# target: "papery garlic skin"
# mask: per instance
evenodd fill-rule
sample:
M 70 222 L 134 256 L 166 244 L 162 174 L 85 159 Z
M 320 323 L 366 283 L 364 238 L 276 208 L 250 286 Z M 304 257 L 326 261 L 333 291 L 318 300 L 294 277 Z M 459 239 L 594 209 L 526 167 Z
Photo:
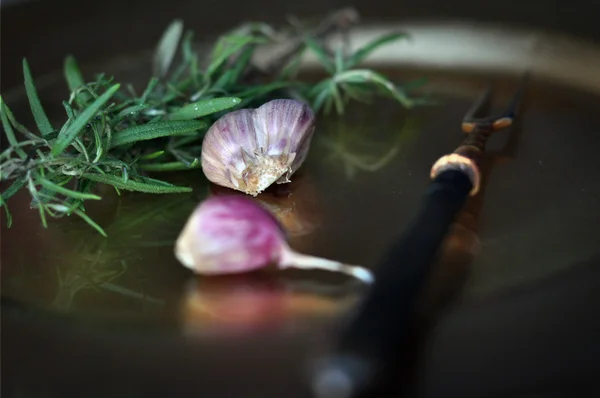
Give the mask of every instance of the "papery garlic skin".
M 281 249 L 285 242 L 285 235 L 277 221 L 269 212 L 243 196 L 221 196 L 207 199 L 194 210 L 176 242 L 175 249 L 175 254 L 178 260 L 186 267 L 198 274 L 211 275 L 232 274 L 253 271 L 271 263 L 277 263 L 280 256 Z
M 202 169 L 207 178 L 215 184 L 256 196 L 274 183 L 290 183 L 290 177 L 300 168 L 308 153 L 315 127 L 315 116 L 312 110 L 305 102 L 289 99 L 279 99 L 268 102 L 256 109 L 243 109 L 225 114 L 210 127 L 203 140 L 201 160 Z

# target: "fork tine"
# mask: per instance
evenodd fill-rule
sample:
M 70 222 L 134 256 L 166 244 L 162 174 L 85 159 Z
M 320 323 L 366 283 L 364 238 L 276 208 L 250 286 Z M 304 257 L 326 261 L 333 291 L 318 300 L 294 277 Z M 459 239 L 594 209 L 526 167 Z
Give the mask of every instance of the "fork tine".
M 464 122 L 471 122 L 476 120 L 489 112 L 490 107 L 491 103 L 491 97 L 493 90 L 492 84 L 488 84 L 484 92 L 480 96 L 473 104 L 469 110 L 468 110 L 463 119 Z
M 520 84 L 513 96 L 507 105 L 506 110 L 499 116 L 514 119 L 516 115 L 517 111 L 521 104 L 524 90 L 527 82 L 529 80 L 530 74 L 526 73 L 522 79 Z
M 489 83 L 486 89 L 479 98 L 475 101 L 471 107 L 467 112 L 463 118 L 462 125 L 462 130 L 466 133 L 472 132 L 479 123 L 481 119 L 482 115 L 486 114 L 489 112 L 491 105 L 491 99 L 493 88 Z
M 517 111 L 521 104 L 524 89 L 529 79 L 530 75 L 528 71 L 523 77 L 519 86 L 513 95 L 507 106 L 503 112 L 499 115 L 495 117 L 491 117 L 487 122 L 492 126 L 493 131 L 499 130 L 503 128 L 509 127 L 513 122 L 516 116 Z
M 508 103 L 504 111 L 498 115 L 485 117 L 480 116 L 484 108 L 489 109 L 491 103 L 490 99 L 492 91 L 490 86 L 474 104 L 463 119 L 462 126 L 462 130 L 466 133 L 470 133 L 477 128 L 488 129 L 494 131 L 510 126 L 516 116 L 517 110 L 521 103 L 524 89 L 530 75 L 528 71 L 524 76 L 519 86 L 513 96 Z

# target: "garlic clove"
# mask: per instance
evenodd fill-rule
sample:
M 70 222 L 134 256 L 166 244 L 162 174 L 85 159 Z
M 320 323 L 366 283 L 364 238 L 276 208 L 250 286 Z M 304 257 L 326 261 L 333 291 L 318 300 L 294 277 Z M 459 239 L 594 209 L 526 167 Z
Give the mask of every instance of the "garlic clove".
M 315 126 L 315 116 L 311 108 L 303 102 L 290 99 L 279 99 L 267 102 L 257 109 L 244 109 L 227 113 L 210 127 L 203 141 L 201 161 L 203 172 L 210 181 L 218 185 L 241 191 L 252 196 L 256 196 L 274 183 L 287 183 L 296 170 L 302 165 L 308 153 Z
M 219 275 L 252 271 L 266 266 L 274 262 L 278 258 L 281 246 L 285 241 L 284 233 L 278 224 L 276 219 L 252 202 L 248 203 L 245 197 L 231 196 L 210 198 L 201 203 L 194 211 L 177 239 L 175 247 L 175 254 L 178 260 L 186 267 L 199 274 L 210 275 Z
M 348 274 L 366 283 L 370 283 L 374 280 L 370 270 L 363 267 L 348 265 L 335 261 L 302 254 L 292 250 L 287 243 L 284 229 L 275 217 L 267 210 L 248 197 L 239 195 L 215 196 L 204 201 L 195 209 L 176 242 L 175 255 L 183 265 L 198 274 L 209 275 L 233 274 L 253 271 L 275 263 L 281 269 L 292 267 L 304 269 L 320 269 Z

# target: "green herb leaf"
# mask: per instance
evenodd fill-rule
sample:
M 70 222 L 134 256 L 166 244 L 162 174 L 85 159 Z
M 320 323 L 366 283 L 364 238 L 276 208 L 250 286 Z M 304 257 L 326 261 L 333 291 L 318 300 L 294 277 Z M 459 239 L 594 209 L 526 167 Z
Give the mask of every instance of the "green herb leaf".
M 59 194 L 76 199 L 83 200 L 101 200 L 101 197 L 92 194 L 74 191 L 63 187 L 41 177 L 38 181 L 39 184 L 50 191 L 53 191 Z
M 344 110 L 343 101 L 341 94 L 336 84 L 332 82 L 331 87 L 331 92 L 334 104 L 335 104 L 338 114 L 342 114 Z
M 0 103 L 1 111 L 5 113 L 9 121 L 14 128 L 22 134 L 31 140 L 38 140 L 39 137 L 32 133 L 26 128 L 21 124 L 17 122 L 12 112 L 8 106 L 3 100 L 0 95 Z
M 243 50 L 236 61 L 236 65 L 224 72 L 217 81 L 213 84 L 213 89 L 222 89 L 226 87 L 237 83 L 242 76 L 244 72 L 249 65 L 256 48 L 254 45 L 249 45 Z
M 65 58 L 64 65 L 64 75 L 71 93 L 75 93 L 77 90 L 85 85 L 84 79 L 75 59 L 71 54 Z M 77 104 L 81 106 L 85 104 L 90 99 L 89 92 L 81 91 L 76 94 L 74 99 Z
M 305 40 L 307 47 L 314 53 L 317 58 L 321 63 L 326 70 L 328 72 L 332 74 L 335 73 L 335 65 L 327 54 L 325 49 L 316 41 L 311 37 L 307 36 Z
M 201 167 L 201 162 L 197 161 L 187 164 L 179 161 L 164 163 L 140 164 L 140 169 L 147 171 L 152 171 L 156 172 L 161 171 L 180 171 L 185 170 L 196 169 Z
M 84 81 L 82 75 L 75 59 L 71 54 L 65 58 L 64 67 L 64 74 L 69 88 L 71 92 L 75 91 L 79 88 L 84 85 Z
M 65 111 L 69 119 L 74 119 L 75 117 L 75 113 L 73 109 L 67 101 L 63 101 L 63 106 L 65 109 Z
M 302 89 L 306 87 L 306 85 L 299 82 L 279 81 L 268 84 L 261 85 L 254 87 L 249 88 L 240 92 L 236 92 L 236 96 L 243 99 L 239 106 L 246 106 L 255 100 L 260 99 L 275 92 L 279 90 L 286 89 L 294 89 L 292 88 Z
M 6 190 L 5 192 L 0 195 L 0 206 L 4 207 L 7 220 L 7 226 L 9 229 L 12 225 L 12 216 L 10 212 L 8 207 L 7 200 L 15 194 L 26 185 L 27 181 L 25 177 L 20 177 L 13 182 Z
M 62 153 L 73 141 L 90 120 L 98 113 L 103 106 L 107 103 L 114 93 L 118 91 L 120 87 L 120 84 L 115 84 L 96 100 L 80 114 L 77 117 L 66 129 L 59 134 L 52 148 L 51 154 L 55 156 Z
M 182 54 L 184 63 L 190 66 L 192 74 L 198 71 L 194 69 L 196 65 L 194 65 L 197 60 L 196 54 L 193 50 L 193 43 L 194 31 L 188 31 L 182 41 L 181 46 Z
M 329 94 L 328 90 L 323 90 L 317 94 L 314 100 L 312 105 L 313 109 L 317 112 L 321 110 L 323 106 L 329 95 Z
M 18 142 L 15 136 L 11 125 L 7 117 L 7 113 L 3 101 L 0 104 L 0 114 L 2 125 L 5 131 L 5 134 L 10 145 L 14 147 L 16 153 L 23 159 L 27 157 L 26 153 L 18 146 Z
M 335 54 L 335 67 L 336 73 L 342 72 L 344 69 L 344 58 L 343 49 L 344 48 L 340 47 L 335 50 L 334 56 Z
M 229 57 L 233 55 L 249 44 L 254 44 L 263 43 L 264 40 L 249 36 L 232 35 L 222 36 L 213 52 L 211 62 L 207 69 L 206 74 L 209 77 L 215 73 Z
M 393 33 L 391 34 L 385 35 L 374 40 L 359 49 L 351 56 L 346 60 L 345 65 L 345 69 L 350 69 L 357 65 L 369 56 L 374 51 L 386 44 L 390 43 L 397 40 L 410 37 L 404 33 Z
M 119 177 L 114 175 L 86 173 L 82 175 L 82 177 L 99 183 L 111 185 L 119 189 L 133 191 L 155 194 L 180 193 L 192 192 L 192 188 L 172 185 L 168 183 L 145 177 L 137 177 L 137 180 L 129 179 L 126 183 Z
M 178 19 L 173 21 L 165 31 L 156 49 L 154 57 L 153 69 L 153 73 L 155 76 L 162 77 L 167 73 L 177 50 L 179 41 L 180 41 L 183 30 L 183 22 Z
M 291 80 L 297 76 L 301 68 L 302 64 L 302 57 L 305 51 L 301 51 L 288 62 L 281 70 L 279 74 L 279 79 Z
M 122 120 L 124 118 L 128 117 L 132 117 L 144 110 L 150 108 L 150 105 L 146 104 L 142 104 L 138 105 L 135 105 L 127 107 L 117 114 L 115 119 L 118 121 Z
M 382 75 L 373 71 L 364 69 L 355 69 L 336 75 L 335 79 L 337 82 L 356 83 L 363 83 L 361 84 L 370 83 L 375 84 L 387 91 L 399 102 L 403 104 L 406 108 L 410 108 L 414 105 L 413 101 L 409 98 L 397 87 L 389 80 Z
M 164 150 L 160 150 L 146 155 L 141 156 L 140 159 L 145 160 L 152 160 L 158 158 L 164 154 L 165 152 Z
M 128 144 L 140 141 L 149 140 L 161 137 L 173 136 L 187 133 L 191 133 L 206 127 L 206 123 L 202 121 L 190 120 L 183 120 L 179 121 L 166 121 L 150 123 L 129 128 L 114 135 L 111 144 L 111 148 Z
M 179 147 L 186 146 L 193 142 L 200 140 L 204 138 L 202 135 L 187 135 L 185 136 L 181 136 L 173 137 L 169 145 L 171 149 Z M 191 148 L 187 147 L 189 148 L 187 149 L 193 149 Z
M 46 212 L 44 207 L 41 202 L 39 197 L 40 195 L 35 187 L 33 180 L 30 178 L 28 178 L 27 185 L 27 187 L 32 197 L 34 202 L 38 204 L 34 207 L 37 207 L 40 217 L 42 224 L 46 229 L 47 227 Z
M 155 88 L 159 81 L 157 78 L 152 78 L 149 82 L 141 98 L 140 99 L 140 104 L 145 104 L 148 98 Z
M 103 228 L 101 227 L 82 211 L 78 209 L 74 209 L 74 211 L 73 212 L 81 218 L 100 233 L 102 236 L 107 237 L 107 235 Z
M 26 92 L 35 121 L 43 137 L 46 136 L 54 130 L 43 108 L 37 92 L 29 66 L 26 59 L 23 59 L 23 70 L 25 81 Z
M 91 181 L 83 179 L 77 179 L 74 191 L 86 194 L 90 194 L 96 184 Z M 76 199 L 68 196 L 64 203 L 69 206 L 72 209 L 78 208 L 85 212 L 84 201 L 81 199 Z
M 231 108 L 241 103 L 241 98 L 237 97 L 222 97 L 220 98 L 208 99 L 189 104 L 178 109 L 169 115 L 170 120 L 186 120 L 199 118 L 205 116 Z
M 19 190 L 25 186 L 28 180 L 24 177 L 20 177 L 15 180 L 14 181 L 0 196 L 4 201 L 6 201 L 16 194 Z
M 0 206 L 4 208 L 5 212 L 7 229 L 8 227 L 9 229 L 12 225 L 12 215 L 9 209 L 7 204 L 1 196 L 0 197 Z

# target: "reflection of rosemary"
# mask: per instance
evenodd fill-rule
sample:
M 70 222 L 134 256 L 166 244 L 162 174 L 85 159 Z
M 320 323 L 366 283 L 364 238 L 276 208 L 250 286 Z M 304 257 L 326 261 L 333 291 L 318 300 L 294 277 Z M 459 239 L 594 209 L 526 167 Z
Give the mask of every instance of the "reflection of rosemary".
M 38 132 L 30 131 L 16 120 L 6 104 L 1 101 L 1 121 L 10 145 L 0 155 L 1 181 L 11 180 L 12 184 L 2 192 L 0 202 L 5 208 L 9 226 L 12 220 L 5 201 L 23 188 L 32 196 L 32 207 L 37 208 L 44 226 L 47 218 L 76 214 L 104 235 L 105 231 L 86 214 L 84 201 L 102 199 L 92 192 L 97 184 L 108 184 L 116 189 L 158 194 L 187 192 L 192 189 L 149 177 L 146 172 L 185 170 L 199 167 L 202 137 L 208 126 L 224 113 L 247 106 L 253 106 L 274 97 L 291 96 L 307 100 L 315 110 L 329 112 L 331 108 L 342 114 L 348 101 L 376 93 L 387 95 L 408 108 L 416 104 L 401 87 L 372 70 L 355 68 L 376 49 L 385 44 L 406 37 L 402 34 L 385 35 L 350 54 L 344 45 L 334 49 L 325 43 L 327 36 L 335 32 L 345 32 L 355 18 L 353 10 L 342 10 L 314 26 L 292 26 L 278 31 L 263 23 L 246 24 L 220 37 L 206 59 L 199 58 L 192 45 L 193 32 L 184 33 L 182 23 L 176 20 L 166 30 L 156 49 L 154 60 L 154 75 L 140 95 L 131 85 L 120 84 L 107 74 L 100 74 L 90 81 L 84 79 L 73 56 L 66 57 L 64 68 L 65 77 L 71 94 L 63 104 L 67 118 L 62 126 L 53 125 L 47 116 L 39 98 L 28 63 L 23 61 L 25 88 Z M 310 50 L 317 58 L 329 76 L 315 85 L 296 78 L 302 54 Z M 253 56 L 266 45 L 291 44 L 289 52 L 274 57 L 264 69 L 256 65 Z M 179 65 L 173 62 L 178 51 L 182 55 Z M 23 136 L 24 140 L 17 141 L 15 131 Z
M 77 272 L 68 272 L 64 275 L 61 274 L 59 268 L 57 268 L 58 286 L 58 292 L 53 304 L 57 307 L 63 309 L 68 309 L 71 305 L 77 293 L 87 288 L 94 288 L 98 290 L 106 284 L 119 278 L 127 269 L 126 261 L 121 259 L 121 269 L 117 270 L 103 267 L 102 260 L 102 250 L 98 250 L 95 255 L 95 259 L 86 259 L 87 250 L 84 246 L 79 248 L 85 254 L 81 256 L 82 265 Z
M 107 240 L 99 236 L 89 236 L 88 232 L 70 224 L 62 226 L 65 241 L 76 242 L 72 250 L 73 256 L 67 256 L 67 261 L 62 257 L 56 270 L 58 279 L 58 289 L 53 305 L 61 309 L 69 309 L 79 292 L 86 290 L 108 291 L 140 301 L 144 305 L 163 306 L 165 301 L 146 296 L 142 285 L 137 286 L 140 282 L 140 273 L 147 272 L 147 259 L 142 259 L 140 266 L 140 250 L 149 245 L 154 246 L 153 242 L 158 239 L 168 240 L 172 246 L 173 236 L 177 230 L 173 231 L 171 225 L 178 225 L 186 217 L 194 203 L 188 198 L 180 196 L 169 197 L 155 197 L 148 201 L 120 201 L 113 221 L 105 230 L 111 235 Z M 123 277 L 132 282 L 134 286 L 123 285 Z M 132 277 L 131 273 L 139 275 Z
M 388 131 L 385 138 L 380 142 L 375 141 L 369 132 L 377 125 L 370 119 L 359 122 L 345 120 L 345 116 L 325 120 L 325 128 L 331 133 L 323 137 L 323 142 L 327 147 L 327 154 L 326 159 L 332 161 L 332 165 L 343 166 L 346 178 L 351 179 L 355 177 L 357 171 L 374 172 L 386 167 L 414 138 L 419 129 L 419 120 L 413 117 L 403 118 L 403 125 L 398 124 L 399 120 L 389 120 L 389 125 L 384 128 Z

